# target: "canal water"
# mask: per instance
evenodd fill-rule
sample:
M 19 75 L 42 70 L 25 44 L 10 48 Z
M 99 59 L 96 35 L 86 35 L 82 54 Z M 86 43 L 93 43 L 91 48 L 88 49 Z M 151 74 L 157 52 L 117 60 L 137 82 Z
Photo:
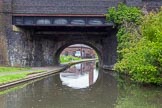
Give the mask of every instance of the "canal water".
M 147 86 L 143 86 L 136 84 L 131 83 L 129 79 L 125 76 L 118 75 L 114 72 L 97 69 L 95 67 L 95 62 L 87 62 L 85 63 L 77 64 L 73 66 L 65 71 L 58 74 L 47 77 L 38 81 L 33 82 L 29 84 L 23 85 L 7 91 L 5 92 L 1 92 L 0 99 L 0 108 L 162 108 L 162 88 L 160 87 Z

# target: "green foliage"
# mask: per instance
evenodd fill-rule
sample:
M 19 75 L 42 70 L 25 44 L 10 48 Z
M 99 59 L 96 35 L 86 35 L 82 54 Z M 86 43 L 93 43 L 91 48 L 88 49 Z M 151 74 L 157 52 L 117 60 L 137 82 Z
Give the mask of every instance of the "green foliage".
M 160 62 L 162 58 L 162 45 L 157 44 L 149 42 L 146 40 L 141 40 L 136 46 L 129 49 L 129 52 L 125 53 L 122 60 L 117 63 L 115 67 L 116 70 L 122 72 L 127 73 L 125 74 L 130 74 L 133 80 L 140 82 L 147 83 L 153 83 L 158 84 L 162 83 L 161 73 L 162 67 L 162 62 Z
M 12 67 L 0 67 L 0 72 L 14 72 L 27 70 L 30 68 L 24 68 Z
M 21 73 L 17 74 L 14 74 L 2 76 L 0 76 L 0 84 L 1 84 L 9 82 L 16 80 L 18 80 L 23 78 L 28 74 L 26 73 Z
M 33 70 L 30 68 L 25 68 L 11 67 L 0 67 L 0 84 L 1 84 L 14 81 L 17 80 L 22 79 L 26 77 L 31 74 L 37 74 L 35 73 L 45 72 L 42 70 Z
M 162 10 L 158 13 L 152 12 L 148 15 L 144 16 L 141 17 L 141 12 L 138 11 L 134 8 L 121 5 L 120 6 L 119 4 L 118 9 L 111 8 L 109 12 L 110 15 L 107 18 L 118 24 L 119 30 L 117 35 L 118 39 L 118 56 L 119 54 L 118 62 L 115 66 L 115 70 L 116 70 L 123 73 L 129 74 L 134 81 L 145 83 L 162 84 L 162 22 Z M 131 13 L 131 12 L 137 12 L 132 14 Z M 128 9 L 130 11 L 125 11 Z M 131 17 L 130 15 L 135 15 Z M 137 20 L 142 19 L 139 21 Z
M 123 4 L 119 4 L 117 8 L 113 7 L 109 9 L 107 14 L 106 14 L 108 22 L 109 21 L 111 21 L 115 23 L 120 25 L 124 23 L 125 22 L 132 22 L 139 23 L 140 19 L 141 12 L 138 8 L 134 7 L 129 7 Z
M 63 63 L 69 62 L 77 60 L 81 60 L 81 58 L 72 56 L 67 56 L 61 55 L 60 58 L 60 62 Z
M 135 47 L 137 43 L 141 38 L 141 36 L 139 32 L 139 28 L 136 24 L 130 23 L 126 23 L 122 25 L 117 34 L 118 44 L 118 48 L 117 46 L 118 52 L 118 58 L 120 61 L 123 57 L 123 55 L 127 53 L 127 51 L 128 53 L 131 47 Z
M 107 14 L 106 17 L 107 15 L 107 20 L 110 21 L 115 22 L 113 23 L 117 24 L 119 29 L 117 34 L 118 42 L 118 55 L 119 60 L 121 60 L 123 56 L 124 53 L 128 52 L 130 47 L 133 47 L 140 38 L 141 37 L 139 33 L 139 26 L 138 26 L 140 23 L 142 17 L 141 10 L 135 7 L 129 7 L 123 4 L 119 4 L 117 8 L 113 8 L 115 7 L 109 9 Z M 134 35 L 135 34 L 137 35 Z
M 148 39 L 149 40 L 155 42 L 160 42 L 158 43 L 162 42 L 162 8 L 161 11 L 158 13 L 152 12 L 148 15 L 143 17 L 142 30 L 142 35 Z

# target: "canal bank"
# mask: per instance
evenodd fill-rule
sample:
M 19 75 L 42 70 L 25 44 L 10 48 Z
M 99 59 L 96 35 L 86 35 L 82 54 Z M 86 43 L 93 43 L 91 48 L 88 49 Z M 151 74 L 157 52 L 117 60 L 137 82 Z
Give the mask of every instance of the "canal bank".
M 29 74 L 24 78 L 17 80 L 11 81 L 1 84 L 0 85 L 0 89 L 3 89 L 4 88 L 13 86 L 19 84 L 33 80 L 48 76 L 54 74 L 58 73 L 65 70 L 71 66 L 75 64 L 81 63 L 83 62 L 94 61 L 98 59 L 83 59 L 85 60 L 74 61 L 65 63 L 60 65 L 61 66 L 49 67 L 33 67 L 32 69 L 36 71 L 40 70 L 39 71 L 41 72 L 37 72 L 33 73 L 35 72 Z M 19 73 L 21 73 L 20 71 Z
M 74 65 L 64 71 L 34 80 L 18 85 L 10 89 L 6 88 L 6 90 L 0 92 L 0 108 L 162 108 L 162 87 L 146 86 L 142 86 L 138 84 L 133 83 L 125 76 L 111 74 L 111 72 L 100 68 L 96 68 L 95 62 L 91 61 L 93 62 L 89 62 L 79 63 Z

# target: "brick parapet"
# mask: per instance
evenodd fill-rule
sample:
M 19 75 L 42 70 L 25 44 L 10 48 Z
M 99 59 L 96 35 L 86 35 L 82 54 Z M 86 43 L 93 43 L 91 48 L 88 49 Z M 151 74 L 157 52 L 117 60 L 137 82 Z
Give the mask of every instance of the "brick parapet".
M 105 14 L 107 10 L 107 8 L 114 6 L 118 6 L 116 5 L 120 2 L 122 2 L 125 0 L 14 0 L 13 7 L 13 12 L 16 13 L 34 13 L 38 14 L 42 13 L 55 14 Z
M 2 0 L 3 4 L 3 12 L 6 13 L 12 13 L 12 6 L 13 0 Z
M 141 7 L 146 4 L 149 9 L 152 8 L 154 8 L 162 6 L 162 1 L 160 0 L 14 0 L 13 5 L 12 3 L 13 9 L 13 13 L 23 14 L 21 13 L 28 14 L 65 14 L 104 14 L 107 12 L 107 8 L 114 7 L 112 6 L 117 6 L 118 3 L 125 3 L 130 6 L 134 6 Z

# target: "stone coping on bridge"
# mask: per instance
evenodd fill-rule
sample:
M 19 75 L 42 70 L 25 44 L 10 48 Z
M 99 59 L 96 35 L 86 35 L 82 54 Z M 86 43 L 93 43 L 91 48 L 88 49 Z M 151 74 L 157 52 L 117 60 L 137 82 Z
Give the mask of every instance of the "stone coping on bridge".
M 33 67 L 33 70 L 39 70 L 37 69 L 45 71 L 40 73 L 31 74 L 25 78 L 18 80 L 17 80 L 10 82 L 5 83 L 0 85 L 0 90 L 2 89 L 9 88 L 13 87 L 19 84 L 24 83 L 29 81 L 34 80 L 45 77 L 61 72 L 65 70 L 71 66 L 75 64 L 85 62 L 91 61 L 95 61 L 98 59 L 83 59 L 85 60 L 74 61 L 62 64 L 60 66 L 48 67 Z

